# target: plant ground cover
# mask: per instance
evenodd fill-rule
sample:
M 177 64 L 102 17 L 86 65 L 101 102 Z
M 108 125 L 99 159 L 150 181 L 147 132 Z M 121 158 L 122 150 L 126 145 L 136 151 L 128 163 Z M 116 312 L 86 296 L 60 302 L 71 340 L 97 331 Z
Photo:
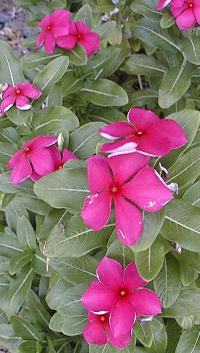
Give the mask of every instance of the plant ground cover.
M 0 250 L 0 345 L 3 351 L 13 353 L 157 353 L 198 353 L 200 349 L 200 211 L 200 116 L 199 83 L 200 49 L 199 42 L 200 6 L 197 0 L 173 0 L 169 1 L 133 0 L 66 1 L 62 0 L 15 0 L 16 14 L 26 16 L 25 31 L 21 29 L 20 35 L 13 29 L 10 18 L 2 25 L 0 45 Z M 3 3 L 2 15 L 6 16 L 5 7 Z M 13 31 L 14 37 L 5 36 Z M 11 25 L 11 31 L 3 31 Z

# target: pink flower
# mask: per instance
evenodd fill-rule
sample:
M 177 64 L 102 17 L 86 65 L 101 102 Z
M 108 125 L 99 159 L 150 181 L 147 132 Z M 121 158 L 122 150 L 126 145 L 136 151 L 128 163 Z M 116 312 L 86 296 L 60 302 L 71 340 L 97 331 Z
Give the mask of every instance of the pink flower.
M 55 166 L 53 156 L 52 158 L 52 153 L 49 147 L 57 142 L 57 136 L 38 136 L 33 139 L 25 142 L 24 145 L 24 149 L 19 151 L 9 160 L 8 165 L 9 168 L 12 169 L 11 176 L 11 183 L 18 184 L 29 178 L 36 180 L 40 177 L 47 175 L 55 170 Z
M 59 36 L 64 36 L 68 35 L 69 31 L 69 24 L 71 15 L 69 11 L 63 10 L 56 10 L 51 14 L 44 17 L 38 24 L 42 31 L 39 35 L 37 39 L 36 46 L 38 49 L 44 42 L 44 47 L 46 52 L 52 54 L 54 53 L 55 49 L 56 42 L 56 38 Z
M 161 303 L 159 297 L 152 291 L 143 287 L 148 283 L 141 278 L 134 262 L 130 263 L 125 269 L 124 272 L 120 263 L 115 260 L 106 257 L 102 259 L 97 268 L 97 280 L 91 283 L 90 287 L 85 292 L 82 297 L 82 305 L 89 311 L 101 315 L 109 312 L 109 323 L 112 335 L 115 339 L 124 337 L 124 341 L 120 342 L 126 346 L 129 342 L 128 336 L 133 327 L 137 317 L 144 316 L 153 316 L 161 313 Z M 88 326 L 85 327 L 84 334 L 86 340 L 91 342 L 95 340 L 97 344 L 103 344 L 102 330 L 98 324 L 90 322 L 89 326 L 92 332 L 88 333 Z
M 75 154 L 70 151 L 66 149 L 65 149 L 61 152 L 59 151 L 57 147 L 53 146 L 52 145 L 51 150 L 52 154 L 54 163 L 54 169 L 55 171 L 63 168 L 64 164 L 70 160 L 77 159 L 75 155 Z
M 90 28 L 83 22 L 81 21 L 76 21 L 78 22 L 71 23 L 69 29 L 69 33 L 67 36 L 59 37 L 56 42 L 58 46 L 62 48 L 67 50 L 71 50 L 78 44 L 85 48 L 86 51 L 88 56 L 89 57 L 99 50 L 100 44 L 100 39 L 98 34 L 94 32 L 92 32 Z
M 143 229 L 143 222 L 141 213 L 138 208 L 148 212 L 154 212 L 158 211 L 173 198 L 172 192 L 168 188 L 164 182 L 153 168 L 147 166 L 149 159 L 148 157 L 138 153 L 118 156 L 107 158 L 100 156 L 96 156 L 89 158 L 87 162 L 88 168 L 88 182 L 91 195 L 86 198 L 81 213 L 84 222 L 91 228 L 96 231 L 103 229 L 110 217 L 112 201 L 114 201 L 116 229 L 117 235 L 119 240 L 126 245 L 130 246 L 135 244 L 141 236 Z
M 34 85 L 30 83 L 20 83 L 15 86 L 10 85 L 6 85 L 2 93 L 2 101 L 0 105 L 0 110 L 3 114 L 7 111 L 15 104 L 18 109 L 23 110 L 27 110 L 31 108 L 30 99 L 37 99 L 41 96 L 42 92 Z
M 93 344 L 100 345 L 111 344 L 118 349 L 120 349 L 125 347 L 130 344 L 131 338 L 131 331 L 127 332 L 126 334 L 121 336 L 115 337 L 114 336 L 111 330 L 109 322 L 109 314 L 107 313 L 101 315 L 97 315 L 91 312 L 89 312 L 88 316 L 88 320 L 89 322 L 85 327 L 83 331 L 83 335 L 85 340 L 88 344 Z
M 198 0 L 174 0 L 171 7 L 170 8 L 172 14 L 176 19 L 176 23 L 180 30 L 184 30 L 191 29 L 195 26 L 196 23 L 200 25 L 200 1 Z
M 165 156 L 173 149 L 179 148 L 187 143 L 187 138 L 184 131 L 177 122 L 169 119 L 161 119 L 154 113 L 144 109 L 132 108 L 128 114 L 128 122 L 121 121 L 107 125 L 99 130 L 99 131 L 102 136 L 111 140 L 116 140 L 115 142 L 104 144 L 101 148 L 101 152 L 111 153 L 111 155 L 115 155 L 134 152 L 136 149 L 141 152 L 150 156 Z
M 171 3 L 172 0 L 159 0 L 157 4 L 156 3 L 156 8 L 157 10 L 161 10 Z

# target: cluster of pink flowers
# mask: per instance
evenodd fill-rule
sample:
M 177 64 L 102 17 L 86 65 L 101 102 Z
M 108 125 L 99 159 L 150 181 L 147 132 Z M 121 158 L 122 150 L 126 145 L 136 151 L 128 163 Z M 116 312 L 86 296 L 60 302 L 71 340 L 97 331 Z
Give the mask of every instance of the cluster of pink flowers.
M 123 271 L 121 264 L 115 260 L 105 257 L 101 261 L 98 265 L 97 270 L 97 280 L 92 282 L 90 286 L 83 295 L 82 300 L 82 304 L 88 311 L 88 323 L 85 327 L 83 333 L 86 342 L 90 344 L 104 345 L 109 343 L 118 349 L 126 347 L 130 343 L 131 339 L 132 330 L 137 319 L 144 317 L 151 317 L 161 313 L 161 303 L 159 297 L 152 291 L 143 287 L 148 283 L 141 278 L 134 262 L 130 263 Z
M 161 10 L 167 6 L 170 5 L 170 10 L 173 16 L 175 17 L 177 26 L 182 30 L 192 29 L 196 24 L 200 25 L 200 1 L 198 0 L 159 0 L 156 6 L 157 10 Z
M 3 89 L 1 95 L 2 101 L 0 105 L 0 116 L 3 116 L 5 112 L 15 105 L 18 109 L 23 110 L 29 110 L 31 107 L 31 100 L 35 100 L 39 98 L 41 96 L 42 92 L 34 85 L 30 83 L 24 82 L 23 83 L 19 83 L 15 86 L 10 85 L 6 84 Z
M 30 140 L 25 142 L 22 149 L 12 156 L 8 163 L 8 167 L 12 169 L 11 176 L 11 183 L 16 184 L 21 183 L 29 178 L 34 181 L 38 180 L 42 177 L 51 173 L 63 167 L 66 162 L 72 159 L 76 159 L 76 157 L 73 153 L 66 149 L 60 152 L 57 146 L 57 136 L 38 136 Z
M 82 21 L 72 21 L 71 14 L 68 10 L 56 10 L 51 14 L 46 16 L 40 21 L 39 25 L 41 32 L 37 39 L 36 47 L 39 48 L 44 43 L 44 48 L 47 53 L 53 54 L 55 51 L 56 46 L 57 46 L 66 50 L 70 50 L 74 49 L 77 44 L 79 44 L 84 47 L 89 57 L 99 50 L 100 44 L 100 39 L 98 34 L 94 32 Z
M 141 237 L 143 230 L 143 219 L 140 209 L 146 212 L 156 212 L 163 208 L 173 198 L 173 194 L 169 187 L 160 176 L 155 169 L 149 166 L 150 157 L 158 157 L 163 156 L 170 152 L 172 149 L 180 147 L 187 143 L 187 139 L 184 131 L 177 122 L 168 119 L 162 120 L 152 112 L 142 109 L 132 108 L 128 114 L 128 123 L 122 121 L 110 124 L 100 129 L 100 132 L 103 136 L 116 141 L 102 145 L 101 152 L 105 152 L 110 153 L 109 157 L 97 156 L 90 157 L 87 162 L 88 170 L 88 182 L 91 195 L 86 198 L 81 213 L 82 218 L 87 225 L 94 230 L 98 231 L 104 228 L 110 217 L 112 204 L 114 201 L 115 215 L 115 224 L 117 237 L 124 244 L 128 246 L 133 246 Z

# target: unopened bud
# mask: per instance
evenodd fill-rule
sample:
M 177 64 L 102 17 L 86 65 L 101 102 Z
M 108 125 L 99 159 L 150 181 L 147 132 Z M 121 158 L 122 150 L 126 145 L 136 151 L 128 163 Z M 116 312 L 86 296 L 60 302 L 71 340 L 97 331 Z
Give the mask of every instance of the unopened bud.
M 63 150 L 64 138 L 62 132 L 60 132 L 58 136 L 58 147 L 59 151 L 62 151 Z
M 174 193 L 178 194 L 179 192 L 179 187 L 177 183 L 170 183 L 172 184 L 168 185 L 169 190 L 173 192 Z
M 174 242 L 172 244 L 173 249 L 176 253 L 181 254 L 182 252 L 182 248 L 178 243 Z

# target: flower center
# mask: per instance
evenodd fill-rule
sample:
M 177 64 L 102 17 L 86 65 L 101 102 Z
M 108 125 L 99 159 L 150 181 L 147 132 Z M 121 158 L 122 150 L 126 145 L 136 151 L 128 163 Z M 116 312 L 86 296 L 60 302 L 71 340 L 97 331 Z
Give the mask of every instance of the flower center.
M 17 89 L 16 92 L 17 95 L 21 94 L 21 90 L 19 89 Z
M 47 31 L 50 31 L 51 29 L 51 25 L 48 25 L 47 27 Z
M 193 8 L 193 3 L 191 1 L 189 4 L 189 8 Z
M 120 294 L 123 298 L 126 294 L 126 291 L 125 290 L 121 290 L 120 293 Z
M 25 153 L 27 153 L 31 150 L 30 149 L 28 146 L 25 150 Z
M 136 135 L 140 136 L 144 134 L 144 132 L 142 131 L 138 131 L 137 130 Z
M 82 34 L 78 34 L 77 36 L 78 40 L 81 40 L 82 38 Z
M 101 316 L 100 320 L 102 321 L 100 322 L 105 322 L 106 320 L 105 316 Z
M 118 186 L 114 185 L 111 187 L 111 192 L 112 194 L 116 194 L 119 190 Z
M 58 168 L 59 170 L 63 169 L 63 165 L 60 165 Z

